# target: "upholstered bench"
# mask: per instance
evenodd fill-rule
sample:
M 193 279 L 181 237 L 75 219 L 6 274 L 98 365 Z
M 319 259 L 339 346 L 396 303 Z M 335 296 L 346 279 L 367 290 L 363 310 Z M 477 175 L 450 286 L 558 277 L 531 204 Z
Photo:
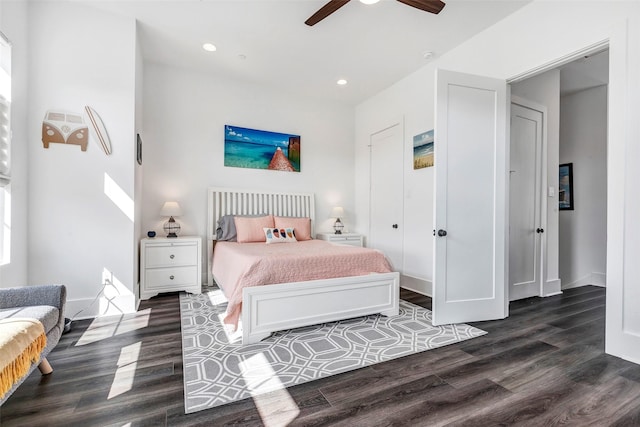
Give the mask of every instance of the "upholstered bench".
M 52 372 L 52 368 L 46 359 L 47 355 L 57 344 L 63 331 L 64 325 L 64 309 L 66 302 L 66 288 L 62 285 L 42 285 L 18 288 L 8 288 L 0 289 L 0 337 L 5 337 L 13 335 L 18 339 L 25 340 L 22 345 L 12 346 L 18 348 L 11 351 L 25 352 L 22 356 L 35 361 L 35 363 L 30 364 L 27 372 L 19 378 L 11 379 L 12 385 L 4 395 L 0 395 L 0 406 L 37 366 L 44 375 Z M 46 336 L 46 346 L 40 350 L 37 342 L 42 331 Z M 18 322 L 26 319 L 34 319 L 33 325 Z M 13 360 L 9 357 L 5 363 L 9 363 Z M 34 356 L 33 351 L 40 353 Z M 6 348 L 12 347 L 9 343 Z

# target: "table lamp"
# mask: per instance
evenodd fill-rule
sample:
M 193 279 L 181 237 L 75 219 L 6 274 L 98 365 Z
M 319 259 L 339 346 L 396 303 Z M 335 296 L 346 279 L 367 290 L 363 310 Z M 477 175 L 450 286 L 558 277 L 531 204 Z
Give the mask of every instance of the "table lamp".
M 342 231 L 344 227 L 344 225 L 341 221 L 340 217 L 344 217 L 344 209 L 341 207 L 334 207 L 331 212 L 331 217 L 335 217 L 337 219 L 336 220 L 333 227 L 335 231 L 335 234 L 342 234 Z
M 180 230 L 180 225 L 175 221 L 174 216 L 176 217 L 182 215 L 182 211 L 180 205 L 176 202 L 165 202 L 161 210 L 160 215 L 163 216 L 168 216 L 169 220 L 164 224 L 163 228 L 167 235 L 168 238 L 176 238 L 177 234 Z

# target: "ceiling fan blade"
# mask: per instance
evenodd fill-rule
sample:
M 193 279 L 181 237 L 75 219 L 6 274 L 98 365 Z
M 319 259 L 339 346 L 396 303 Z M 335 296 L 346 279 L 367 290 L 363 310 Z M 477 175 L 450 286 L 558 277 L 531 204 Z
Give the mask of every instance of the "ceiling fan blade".
M 351 0 L 331 0 L 321 8 L 309 18 L 305 22 L 306 25 L 312 26 L 324 19 L 331 14 L 349 2 Z
M 400 2 L 418 9 L 432 13 L 437 14 L 445 7 L 445 3 L 439 0 L 397 0 Z

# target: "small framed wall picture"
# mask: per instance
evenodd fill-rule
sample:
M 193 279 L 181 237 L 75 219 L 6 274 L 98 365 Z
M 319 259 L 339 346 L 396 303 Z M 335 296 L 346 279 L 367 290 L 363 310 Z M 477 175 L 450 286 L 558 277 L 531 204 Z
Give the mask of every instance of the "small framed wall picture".
M 139 133 L 138 135 L 137 133 L 136 142 L 136 149 L 137 161 L 139 165 L 142 165 L 142 140 Z
M 573 180 L 573 164 L 571 163 L 559 164 L 559 189 L 558 193 L 559 199 L 559 210 L 574 210 Z

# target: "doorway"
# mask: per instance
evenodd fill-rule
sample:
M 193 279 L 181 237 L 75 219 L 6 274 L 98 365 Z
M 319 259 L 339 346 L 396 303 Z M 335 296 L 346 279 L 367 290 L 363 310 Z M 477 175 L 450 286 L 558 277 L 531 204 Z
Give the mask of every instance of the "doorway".
M 548 150 L 544 144 L 542 160 L 548 163 L 542 166 L 541 184 L 534 196 L 540 200 L 541 215 L 539 222 L 532 220 L 538 209 L 523 209 L 523 200 L 510 202 L 510 299 L 514 300 L 536 295 L 547 296 L 559 293 L 564 289 L 590 284 L 604 286 L 606 279 L 606 205 L 607 172 L 606 163 L 607 139 L 607 114 L 608 48 L 598 52 L 586 54 L 573 61 L 541 74 L 512 84 L 512 93 L 520 97 L 532 100 L 548 109 L 545 119 Z M 564 194 L 564 183 L 559 182 L 559 168 L 560 164 L 572 164 L 574 173 L 572 178 L 573 190 L 581 193 L 577 199 L 573 193 L 574 204 L 570 207 L 559 204 L 560 194 Z M 512 120 L 512 163 L 519 149 L 517 145 L 520 124 Z M 524 279 L 533 277 L 534 273 L 539 274 L 537 287 Z M 534 184 L 532 176 L 528 182 L 530 190 Z M 514 198 L 514 188 L 509 193 Z M 512 182 L 515 173 L 510 173 Z

